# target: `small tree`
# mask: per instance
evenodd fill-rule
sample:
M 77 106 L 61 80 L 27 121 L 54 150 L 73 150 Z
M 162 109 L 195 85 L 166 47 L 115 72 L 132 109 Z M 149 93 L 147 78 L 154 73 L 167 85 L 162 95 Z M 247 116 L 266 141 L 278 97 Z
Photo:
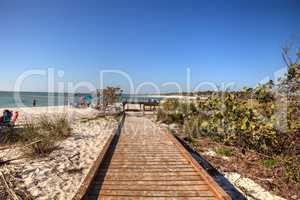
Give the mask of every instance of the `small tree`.
M 293 96 L 300 93 L 300 47 L 297 52 L 295 56 L 290 56 L 290 53 L 291 47 L 287 47 L 282 49 L 282 56 L 287 66 L 288 70 L 286 76 L 281 81 L 281 89 L 285 89 L 284 93 L 285 91 L 290 97 L 290 95 Z
M 97 108 L 102 110 L 105 112 L 107 108 L 117 102 L 117 101 L 122 94 L 123 91 L 118 87 L 111 87 L 109 86 L 104 89 L 100 90 L 97 90 L 97 95 L 98 99 Z

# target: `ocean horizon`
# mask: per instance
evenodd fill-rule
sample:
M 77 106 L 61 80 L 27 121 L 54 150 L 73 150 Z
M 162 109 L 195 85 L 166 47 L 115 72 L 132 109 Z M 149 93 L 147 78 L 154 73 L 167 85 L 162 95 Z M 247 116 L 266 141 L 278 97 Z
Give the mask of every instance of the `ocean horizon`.
M 59 93 L 37 92 L 24 92 L 4 91 L 0 91 L 0 108 L 23 107 L 33 107 L 33 99 L 36 99 L 36 107 L 55 106 L 60 106 L 67 105 L 70 103 L 78 102 L 81 95 L 82 96 L 87 97 L 88 101 L 93 101 L 93 94 L 89 93 Z M 162 99 L 154 95 L 136 95 L 122 94 L 122 95 L 119 101 L 127 100 L 134 101 L 146 101 L 150 98 L 159 100 Z

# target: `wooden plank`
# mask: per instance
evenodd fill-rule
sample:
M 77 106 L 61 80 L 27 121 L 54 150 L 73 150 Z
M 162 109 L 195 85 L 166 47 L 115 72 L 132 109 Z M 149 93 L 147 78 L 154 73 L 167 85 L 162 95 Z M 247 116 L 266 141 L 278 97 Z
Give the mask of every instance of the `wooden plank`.
M 113 180 L 108 180 L 104 182 L 103 185 L 138 185 L 142 186 L 144 185 L 151 186 L 155 185 L 153 186 L 187 186 L 196 185 L 200 186 L 203 185 L 207 185 L 207 183 L 203 180 L 175 180 L 171 182 L 161 181 L 151 181 L 147 180 L 141 181 L 142 180 L 132 181 Z
M 132 185 L 104 185 L 102 186 L 102 190 L 120 190 L 133 191 L 131 190 L 138 191 L 198 191 L 208 191 L 209 189 L 210 188 L 206 185 L 171 185 L 173 186 L 165 185 L 134 185 L 130 184 Z
M 204 173 L 194 164 L 195 160 L 190 156 L 185 155 L 186 153 L 178 143 L 167 134 L 161 130 L 153 123 L 145 118 L 129 117 L 125 123 L 117 145 L 111 157 L 102 162 L 105 167 L 99 170 L 97 174 L 97 179 L 93 183 L 94 189 L 91 193 L 91 197 L 98 197 L 98 199 L 195 199 L 226 199 L 222 192 L 218 191 L 206 176 L 200 173 Z
M 190 163 L 186 160 L 182 159 L 180 160 L 111 160 L 111 163 L 114 164 L 133 164 L 131 165 L 138 164 L 142 164 L 144 163 L 145 165 L 150 164 L 161 164 L 159 163 L 164 164 L 164 163 L 175 164 L 186 164 Z
M 178 162 L 182 163 L 186 163 L 186 160 L 181 158 L 162 158 L 159 157 L 155 158 L 146 158 L 140 159 L 142 158 L 137 159 L 136 157 L 136 159 L 132 158 L 133 159 L 123 158 L 125 159 L 119 158 L 114 158 L 113 157 L 112 162 L 123 162 L 124 164 L 124 162 L 141 163 L 139 162 L 147 163 L 152 162 L 150 163 L 155 162 L 174 162 L 178 163 Z
M 115 190 L 101 190 L 100 195 L 120 196 L 131 196 L 150 197 L 214 197 L 214 194 L 210 191 L 135 191 Z
M 182 169 L 186 168 L 190 168 L 191 166 L 187 164 L 173 165 L 164 164 L 158 165 L 133 165 L 119 164 L 115 164 L 111 163 L 109 167 L 109 169 L 113 169 L 118 168 L 116 169 L 122 168 L 120 169 L 126 168 L 130 169 L 129 168 L 146 169 L 164 169 L 168 170 L 166 169 L 182 168 Z
M 163 145 L 170 148 L 171 148 L 175 147 L 170 143 L 157 142 L 153 141 L 154 142 L 150 144 L 148 143 L 144 143 L 138 139 L 134 139 L 125 143 L 118 143 L 119 145 L 119 147 L 133 147 L 138 148 L 151 147 L 160 146 L 158 145 Z M 147 138 L 143 138 L 143 140 L 147 140 Z M 152 142 L 151 139 L 148 139 L 148 140 Z M 136 143 L 137 142 L 139 143 Z
M 140 175 L 142 176 L 130 176 L 132 175 L 126 176 L 110 175 L 104 177 L 104 181 L 109 180 L 118 180 L 135 181 L 144 181 L 148 180 L 155 181 L 167 181 L 184 180 L 201 180 L 199 177 L 199 175 L 181 176 L 146 176 Z
M 176 146 L 182 153 L 185 158 L 190 161 L 192 166 L 197 170 L 199 175 L 205 180 L 206 180 L 208 184 L 212 190 L 220 200 L 221 199 L 231 200 L 231 197 L 214 181 L 212 177 L 209 176 L 209 175 L 199 164 L 176 139 L 174 136 L 165 130 L 162 130 L 167 136 L 171 141 L 173 141 Z
M 110 168 L 110 169 L 115 168 L 132 168 L 147 169 L 151 168 L 166 169 L 183 168 L 191 168 L 191 166 L 186 162 L 182 163 L 182 162 L 179 163 L 178 161 L 177 163 L 171 162 L 158 163 L 160 162 L 152 163 L 149 162 L 145 163 L 135 162 L 133 166 L 133 164 L 128 162 L 124 163 L 120 162 L 116 163 L 115 162 L 111 162 L 109 167 L 107 167 L 107 169 Z
M 150 148 L 146 147 L 142 148 L 131 148 L 127 147 L 129 148 L 118 148 L 117 147 L 116 152 L 120 151 L 125 152 L 133 152 L 131 151 L 137 152 L 141 151 L 148 152 L 178 152 L 178 149 L 172 148 L 166 148 L 156 147 Z
M 181 156 L 182 155 L 178 152 L 179 153 L 175 152 L 163 152 L 159 154 L 157 154 L 150 152 L 139 152 L 139 154 L 138 154 L 135 152 L 118 152 L 120 153 L 114 152 L 114 155 L 118 155 L 122 156 L 120 155 L 131 156 L 147 156 L 158 155 L 167 156 L 171 156 L 173 155 L 177 157 L 177 156 Z
M 122 154 L 124 155 L 115 155 L 111 158 L 114 159 L 120 159 L 118 158 L 126 159 L 124 158 L 129 159 L 154 159 L 158 158 L 163 159 L 182 159 L 182 157 L 180 156 L 169 154 L 171 155 L 155 154 L 151 154 L 140 156 L 142 155 L 128 155 Z
M 161 140 L 152 140 L 151 137 L 155 137 L 155 135 L 148 138 L 144 137 L 140 138 L 133 138 L 129 140 L 125 141 L 122 142 L 122 138 L 120 139 L 120 143 L 119 143 L 121 147 L 125 146 L 133 147 L 133 146 L 130 145 L 130 143 L 133 143 L 134 147 L 138 147 L 148 146 L 152 147 L 158 145 L 163 145 L 169 147 L 173 147 L 172 143 L 169 141 L 165 141 L 164 138 L 161 138 Z M 146 141 L 148 142 L 145 142 Z
M 136 151 L 138 150 L 134 151 L 133 150 L 129 151 L 125 151 L 117 150 L 113 153 L 116 154 L 134 154 L 136 155 L 140 153 L 143 154 L 153 154 L 151 155 L 158 154 L 173 154 L 173 153 L 177 154 L 179 152 L 170 151 L 154 150 L 148 151 L 150 150 L 142 150 Z
M 180 155 L 164 154 L 156 154 L 140 155 L 128 155 L 124 154 L 120 155 L 115 154 L 112 158 L 130 158 L 128 159 L 135 158 L 142 158 L 140 159 L 147 158 L 160 158 L 162 159 L 167 158 L 165 159 L 169 158 L 178 159 L 180 159 L 178 158 L 183 159 Z
M 135 172 L 131 171 L 127 172 L 113 172 L 109 171 L 111 172 L 105 172 L 107 173 L 102 172 L 98 173 L 101 175 L 105 175 L 108 177 L 112 176 L 125 177 L 133 176 L 138 177 L 142 176 L 143 177 L 149 177 L 147 176 L 155 177 L 159 176 L 160 177 L 177 176 L 196 176 L 198 175 L 196 171 L 186 172 L 178 171 L 180 172 L 166 172 L 168 171 L 162 172 L 143 172 L 145 171 L 139 172 Z
M 196 171 L 192 168 L 160 168 L 128 168 L 109 168 L 107 172 L 124 172 L 124 173 L 129 172 L 161 172 L 192 172 Z
M 142 197 L 136 196 L 132 197 L 123 197 L 117 196 L 101 195 L 103 196 L 99 196 L 98 200 L 127 200 L 131 199 L 138 200 L 174 200 L 174 197 Z M 217 198 L 211 197 L 176 197 L 176 200 L 214 200 Z
M 106 163 L 113 167 L 119 166 L 126 167 L 134 165 L 137 166 L 165 166 L 163 167 L 171 166 L 184 165 L 188 166 L 188 163 L 170 162 L 158 163 L 160 162 L 152 163 L 128 163 L 130 162 L 124 163 L 120 162 L 118 163 L 112 162 L 114 163 Z

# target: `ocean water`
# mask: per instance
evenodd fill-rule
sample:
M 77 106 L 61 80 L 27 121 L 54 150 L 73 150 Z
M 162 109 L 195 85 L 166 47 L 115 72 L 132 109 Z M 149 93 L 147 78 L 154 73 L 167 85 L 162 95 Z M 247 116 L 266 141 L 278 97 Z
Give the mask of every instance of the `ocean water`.
M 46 106 L 50 105 L 53 106 L 64 105 L 65 103 L 65 98 L 68 98 L 69 94 L 55 93 L 35 92 L 0 92 L 0 108 L 11 107 L 21 107 L 25 106 L 28 107 L 32 106 L 33 102 L 33 99 L 36 99 L 36 106 Z
M 33 99 L 37 100 L 36 101 L 36 106 L 57 106 L 66 105 L 70 103 L 74 103 L 79 102 L 80 96 L 84 96 L 86 100 L 92 102 L 96 101 L 96 98 L 92 98 L 92 94 L 77 93 L 79 94 L 57 93 L 35 92 L 0 92 L 0 108 L 19 107 L 32 107 Z M 119 100 L 120 102 L 125 100 L 130 101 L 148 101 L 149 99 L 153 99 L 160 100 L 160 98 L 154 97 L 147 95 L 133 95 L 123 94 Z

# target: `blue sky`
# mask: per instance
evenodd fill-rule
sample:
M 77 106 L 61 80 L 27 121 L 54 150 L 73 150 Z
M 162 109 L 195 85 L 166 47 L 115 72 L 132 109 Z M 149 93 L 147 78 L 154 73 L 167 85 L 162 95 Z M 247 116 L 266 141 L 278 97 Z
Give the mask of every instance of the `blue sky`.
M 46 69 L 50 67 L 64 71 L 64 76 L 56 79 L 62 81 L 90 81 L 99 86 L 99 70 L 122 70 L 131 76 L 136 88 L 139 83 L 146 81 L 156 83 L 164 91 L 171 91 L 175 88 L 161 87 L 162 82 L 177 82 L 185 87 L 186 82 L 186 67 L 191 69 L 191 81 L 193 86 L 203 81 L 220 82 L 234 82 L 239 87 L 255 85 L 259 81 L 284 67 L 279 50 L 288 41 L 298 36 L 298 47 L 300 34 L 300 0 L 230 0 L 226 1 L 184 0 L 115 0 L 99 1 L 60 0 L 38 1 L 0 0 L 0 67 L 1 71 L 0 90 L 12 90 L 16 80 L 24 71 L 34 69 Z M 25 81 L 22 90 L 43 91 L 47 90 L 46 77 L 32 77 Z M 106 76 L 105 83 L 117 85 L 126 88 L 128 84 L 124 78 L 116 76 Z

